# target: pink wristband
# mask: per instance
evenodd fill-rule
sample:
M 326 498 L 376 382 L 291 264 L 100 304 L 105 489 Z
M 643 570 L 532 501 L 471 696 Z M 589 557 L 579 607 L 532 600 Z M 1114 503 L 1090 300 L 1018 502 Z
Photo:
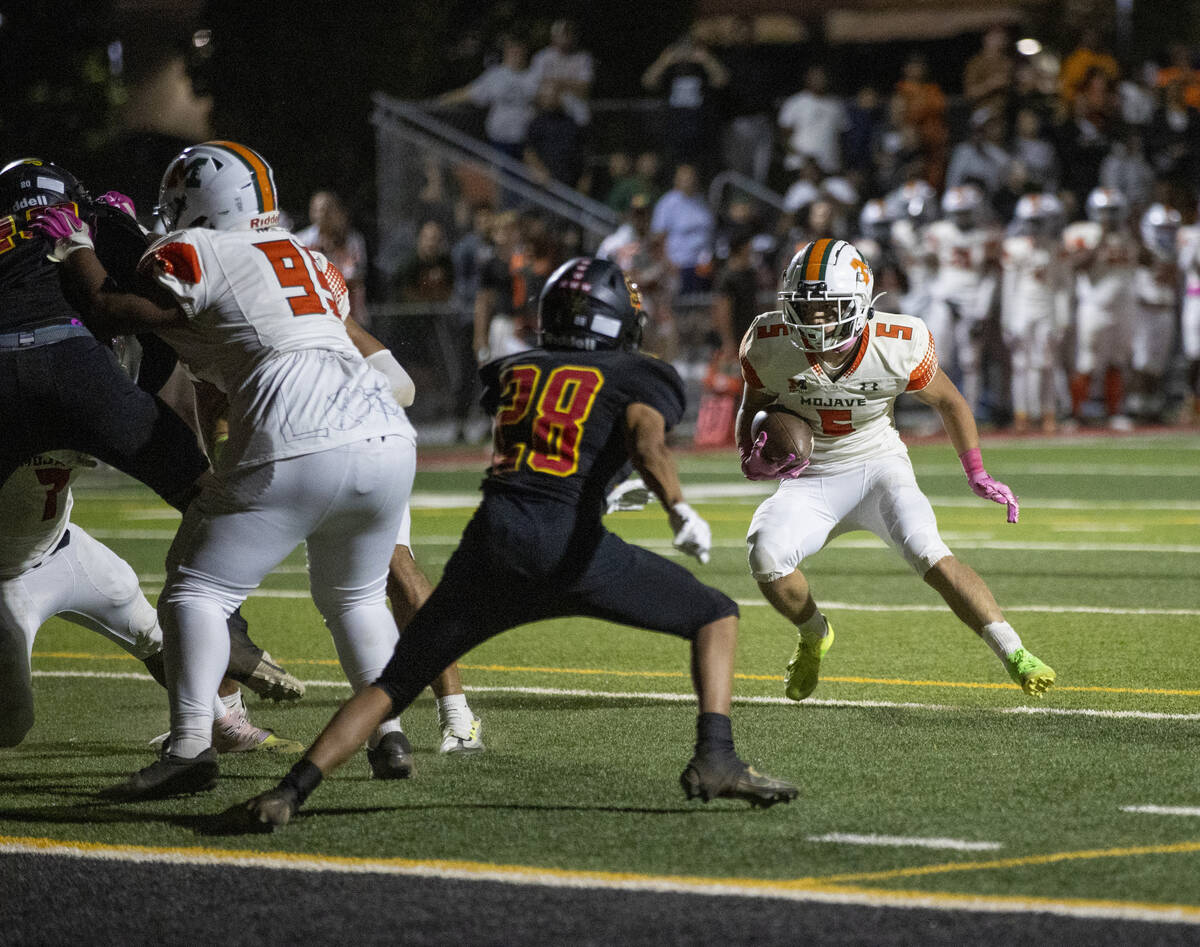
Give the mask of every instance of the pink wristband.
M 970 478 L 984 472 L 984 469 L 981 458 L 981 452 L 979 448 L 974 448 L 963 452 L 959 456 L 960 461 L 966 474 Z

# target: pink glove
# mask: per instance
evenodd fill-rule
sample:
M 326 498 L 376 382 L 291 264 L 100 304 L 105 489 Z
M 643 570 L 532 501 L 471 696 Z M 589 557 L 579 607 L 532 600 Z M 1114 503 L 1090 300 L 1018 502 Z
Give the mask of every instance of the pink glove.
M 796 465 L 796 455 L 790 454 L 781 462 L 768 461 L 761 452 L 767 441 L 767 432 L 762 430 L 749 453 L 739 448 L 742 472 L 747 479 L 756 481 L 786 479 L 795 479 L 810 464 L 808 459 Z
M 115 208 L 123 212 L 132 217 L 136 217 L 136 213 L 134 201 L 126 195 L 120 192 L 114 190 L 110 190 L 96 199 L 98 203 L 102 203 Z
M 979 447 L 964 452 L 959 456 L 972 491 L 979 497 L 1007 505 L 1007 523 L 1018 523 L 1019 507 L 1018 499 L 1007 485 L 993 479 L 983 467 Z
M 70 204 L 60 204 L 40 209 L 30 222 L 29 226 L 32 231 L 54 242 L 54 250 L 48 257 L 55 262 L 62 262 L 71 253 L 80 249 L 94 249 L 89 227 L 77 215 Z

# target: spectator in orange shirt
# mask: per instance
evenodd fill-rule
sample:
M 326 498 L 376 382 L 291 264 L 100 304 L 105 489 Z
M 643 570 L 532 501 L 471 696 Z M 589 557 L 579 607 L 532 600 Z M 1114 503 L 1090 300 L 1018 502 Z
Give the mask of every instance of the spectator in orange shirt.
M 1169 51 L 1170 65 L 1159 70 L 1156 83 L 1158 88 L 1163 89 L 1177 82 L 1182 86 L 1182 99 L 1189 108 L 1200 109 L 1200 74 L 1192 65 L 1191 51 L 1184 43 L 1171 44 Z
M 921 176 L 936 188 L 940 188 L 944 179 L 947 160 L 948 131 L 945 120 L 946 100 L 943 90 L 928 78 L 927 64 L 923 56 L 915 55 L 907 60 L 903 68 L 902 77 L 895 87 L 895 95 L 901 102 L 905 122 L 915 130 L 922 159 Z
M 1099 70 L 1114 83 L 1120 76 L 1119 66 L 1113 55 L 1102 48 L 1100 32 L 1094 28 L 1084 30 L 1076 47 L 1064 60 L 1060 69 L 1059 78 L 1060 95 L 1068 105 L 1072 104 L 1094 70 Z

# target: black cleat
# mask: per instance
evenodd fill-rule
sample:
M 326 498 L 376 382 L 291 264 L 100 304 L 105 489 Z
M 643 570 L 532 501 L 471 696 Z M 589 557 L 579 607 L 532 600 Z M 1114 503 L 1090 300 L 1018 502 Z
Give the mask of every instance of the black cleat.
M 227 621 L 230 639 L 230 656 L 226 675 L 249 688 L 261 697 L 275 701 L 287 701 L 299 699 L 304 693 L 304 686 L 301 682 L 272 660 L 270 654 L 253 643 L 248 634 L 248 625 L 238 609 L 231 614 Z
M 212 789 L 216 784 L 219 772 L 216 750 L 209 747 L 193 758 L 180 757 L 170 753 L 165 753 L 153 763 L 135 773 L 123 782 L 106 788 L 98 794 L 100 798 L 112 801 L 132 801 L 158 799 Z
M 368 748 L 367 755 L 373 779 L 409 779 L 413 773 L 412 746 L 405 734 L 399 731 L 393 731 L 384 735 L 374 749 Z
M 280 785 L 249 800 L 242 806 L 247 821 L 254 830 L 270 833 L 274 828 L 285 826 L 300 808 L 295 789 Z
M 715 798 L 745 799 L 753 807 L 768 807 L 779 802 L 789 802 L 798 796 L 798 788 L 788 783 L 759 773 L 735 755 L 693 757 L 679 779 L 688 800 L 699 798 L 705 803 Z

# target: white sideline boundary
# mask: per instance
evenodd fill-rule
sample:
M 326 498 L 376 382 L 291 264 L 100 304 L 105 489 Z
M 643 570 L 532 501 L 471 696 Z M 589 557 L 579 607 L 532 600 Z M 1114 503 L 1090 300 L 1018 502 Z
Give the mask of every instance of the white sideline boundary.
M 1121 811 L 1130 813 L 1177 816 L 1200 817 L 1200 807 L 1165 806 L 1155 805 L 1130 805 L 1121 807 Z
M 22 854 L 87 860 L 179 866 L 258 869 L 315 873 L 400 876 L 579 890 L 616 890 L 628 892 L 759 898 L 840 905 L 986 913 L 1038 913 L 1085 919 L 1103 919 L 1200 925 L 1200 910 L 1187 905 L 1149 904 L 1012 896 L 982 896 L 904 891 L 872 890 L 839 891 L 836 885 L 813 880 L 797 882 L 750 879 L 659 876 L 615 872 L 581 871 L 483 863 L 364 858 L 193 848 L 155 848 L 147 846 L 113 846 L 80 842 L 0 837 L 0 854 Z
M 1002 714 L 1015 714 L 1195 722 L 1200 720 L 1200 713 L 1173 713 L 1127 710 L 1110 710 L 1086 708 L 1060 708 L 1037 706 L 992 707 L 927 703 L 910 701 L 847 700 L 810 698 L 803 702 L 805 707 L 823 707 L 839 709 L 903 709 L 933 712 L 953 712 L 972 711 Z M 629 700 L 656 700 L 668 703 L 694 703 L 695 694 L 645 691 L 604 691 L 591 689 L 476 685 L 464 686 L 464 690 L 472 694 L 498 693 L 590 699 Z M 33 670 L 32 677 L 152 681 L 151 675 L 134 672 L 111 672 L 60 670 Z M 796 702 L 783 697 L 736 695 L 732 698 L 735 704 L 798 706 Z M 350 691 L 348 682 L 319 679 L 302 681 L 306 688 L 335 688 Z
M 929 849 L 963 851 L 996 851 L 1004 846 L 998 842 L 974 841 L 947 838 L 925 837 L 912 837 L 885 835 L 831 832 L 826 834 L 806 836 L 809 842 L 889 847 L 915 847 Z

